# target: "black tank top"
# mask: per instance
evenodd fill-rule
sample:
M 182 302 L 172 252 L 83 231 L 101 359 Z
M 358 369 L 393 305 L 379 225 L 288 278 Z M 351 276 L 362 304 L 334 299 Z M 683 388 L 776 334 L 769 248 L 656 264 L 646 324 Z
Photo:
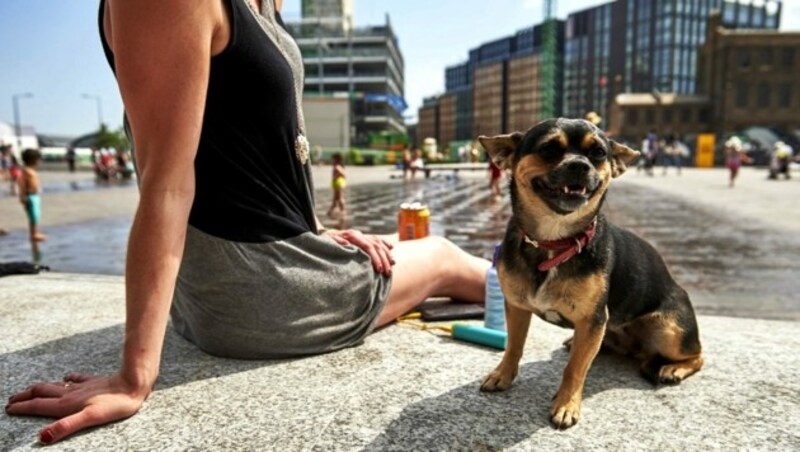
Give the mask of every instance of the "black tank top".
M 195 162 L 196 192 L 189 219 L 189 224 L 211 235 L 228 240 L 243 242 L 267 242 L 285 239 L 316 229 L 308 166 L 300 163 L 295 151 L 295 142 L 299 128 L 292 69 L 279 49 L 265 33 L 244 0 L 226 0 L 231 10 L 231 34 L 229 44 L 221 54 L 212 57 L 203 124 Z M 101 41 L 110 66 L 115 71 L 114 56 L 105 40 L 103 32 L 103 15 L 105 0 L 101 0 L 99 18 Z M 276 13 L 278 24 L 284 26 Z

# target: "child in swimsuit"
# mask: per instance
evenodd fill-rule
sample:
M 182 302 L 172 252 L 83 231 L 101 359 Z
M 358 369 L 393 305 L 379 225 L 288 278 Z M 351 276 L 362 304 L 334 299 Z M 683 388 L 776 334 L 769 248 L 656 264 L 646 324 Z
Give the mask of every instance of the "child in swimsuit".
M 331 206 L 328 212 L 328 216 L 332 218 L 334 210 L 338 207 L 341 215 L 340 219 L 344 220 L 346 216 L 346 211 L 344 197 L 344 189 L 346 186 L 345 170 L 343 164 L 343 159 L 341 153 L 335 153 L 332 157 L 332 163 L 333 167 L 332 172 L 332 181 L 333 197 Z
M 22 170 L 18 182 L 19 188 L 18 192 L 20 201 L 23 205 L 29 222 L 29 233 L 34 263 L 40 263 L 41 259 L 41 255 L 38 244 L 46 239 L 46 236 L 38 230 L 41 214 L 41 203 L 40 196 L 41 188 L 38 174 L 36 168 L 41 157 L 40 151 L 33 149 L 26 149 L 22 154 L 22 159 L 25 166 Z

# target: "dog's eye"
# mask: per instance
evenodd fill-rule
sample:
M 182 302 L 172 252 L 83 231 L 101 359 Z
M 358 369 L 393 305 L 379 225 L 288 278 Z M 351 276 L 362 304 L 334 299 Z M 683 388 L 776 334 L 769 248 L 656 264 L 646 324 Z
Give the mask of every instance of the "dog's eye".
M 553 160 L 559 157 L 563 152 L 563 148 L 556 144 L 547 144 L 541 148 L 539 152 L 541 156 L 544 160 Z
M 601 147 L 597 146 L 589 150 L 588 155 L 591 159 L 600 160 L 605 159 L 607 155 L 607 153 L 605 149 Z

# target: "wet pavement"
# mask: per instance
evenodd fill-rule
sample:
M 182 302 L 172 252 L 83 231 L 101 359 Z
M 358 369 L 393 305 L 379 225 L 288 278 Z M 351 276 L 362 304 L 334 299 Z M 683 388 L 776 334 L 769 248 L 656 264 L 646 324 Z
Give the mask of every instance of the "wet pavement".
M 663 255 L 676 279 L 689 291 L 698 313 L 763 318 L 800 320 L 797 277 L 800 273 L 800 239 L 780 229 L 692 203 L 681 197 L 669 196 L 652 189 L 621 183 L 611 187 L 606 204 L 606 213 L 613 222 L 629 228 L 652 243 Z M 398 205 L 404 201 L 421 200 L 429 204 L 432 214 L 431 232 L 448 238 L 471 253 L 489 258 L 495 243 L 501 239 L 510 214 L 508 195 L 500 201 L 492 201 L 484 180 L 442 177 L 405 183 L 396 181 L 356 185 L 346 189 L 349 215 L 345 223 L 325 216 L 331 197 L 330 188 L 316 189 L 318 215 L 328 227 L 354 227 L 369 233 L 386 234 L 395 232 Z M 45 263 L 60 272 L 123 274 L 125 250 L 131 217 L 125 216 L 43 228 L 49 237 L 43 248 Z M 24 230 L 12 230 L 6 237 L 0 237 L 0 261 L 26 260 L 30 254 Z

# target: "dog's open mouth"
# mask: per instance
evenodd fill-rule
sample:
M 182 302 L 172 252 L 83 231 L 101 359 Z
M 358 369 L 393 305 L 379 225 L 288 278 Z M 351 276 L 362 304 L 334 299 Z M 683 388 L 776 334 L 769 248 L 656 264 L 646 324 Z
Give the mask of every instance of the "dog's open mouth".
M 553 183 L 549 181 L 544 177 L 538 177 L 531 181 L 533 191 L 539 196 L 556 212 L 562 214 L 566 214 L 577 210 L 586 205 L 591 197 L 595 194 L 600 185 L 592 182 L 590 178 L 584 182 L 574 180 L 557 183 Z
M 571 198 L 588 199 L 594 192 L 596 188 L 592 189 L 586 185 L 576 183 L 559 185 L 552 185 L 543 178 L 535 178 L 532 183 L 534 190 L 544 195 L 555 198 L 562 198 L 560 197 Z

